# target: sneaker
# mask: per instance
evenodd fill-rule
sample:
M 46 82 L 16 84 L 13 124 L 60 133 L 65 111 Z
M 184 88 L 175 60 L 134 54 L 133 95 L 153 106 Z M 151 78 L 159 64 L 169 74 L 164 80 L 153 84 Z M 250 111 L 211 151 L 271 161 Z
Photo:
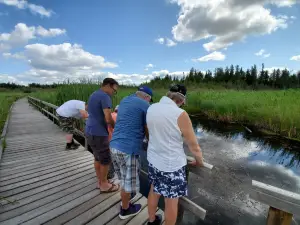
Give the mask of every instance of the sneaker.
M 133 203 L 136 199 L 138 196 L 136 193 L 131 193 L 130 203 Z M 122 200 L 120 204 L 122 207 Z
M 136 215 L 139 213 L 140 213 L 141 209 L 142 209 L 142 205 L 140 204 L 131 204 L 130 202 L 129 207 L 129 208 L 125 210 L 121 208 L 119 215 L 119 218 L 123 220 L 126 219 L 127 219 Z
M 65 149 L 68 150 L 75 150 L 79 148 L 79 146 L 71 145 L 69 145 L 67 144 Z
M 149 225 L 161 225 L 162 221 L 162 217 L 160 214 L 156 215 L 155 220 L 156 221 L 150 222 L 146 223 Z
M 72 146 L 74 146 L 78 148 L 81 146 L 81 145 L 74 142 L 73 141 Z

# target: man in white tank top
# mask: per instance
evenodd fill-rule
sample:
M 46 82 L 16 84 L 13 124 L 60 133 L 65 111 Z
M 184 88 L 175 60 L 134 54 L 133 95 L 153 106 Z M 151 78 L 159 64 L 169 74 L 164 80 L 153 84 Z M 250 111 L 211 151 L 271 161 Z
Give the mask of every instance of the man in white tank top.
M 149 224 L 161 224 L 161 216 L 155 214 L 156 212 L 158 201 L 161 195 L 165 198 L 165 225 L 175 225 L 177 217 L 178 198 L 187 195 L 187 184 L 185 168 L 187 161 L 183 146 L 183 138 L 196 159 L 195 165 L 203 166 L 202 152 L 195 136 L 191 121 L 188 115 L 184 110 L 180 108 L 185 102 L 186 92 L 186 88 L 182 85 L 173 85 L 167 95 L 163 97 L 159 102 L 150 106 L 148 110 L 146 119 L 149 132 L 149 143 L 147 153 L 147 157 L 149 164 L 148 176 L 151 187 L 148 198 Z

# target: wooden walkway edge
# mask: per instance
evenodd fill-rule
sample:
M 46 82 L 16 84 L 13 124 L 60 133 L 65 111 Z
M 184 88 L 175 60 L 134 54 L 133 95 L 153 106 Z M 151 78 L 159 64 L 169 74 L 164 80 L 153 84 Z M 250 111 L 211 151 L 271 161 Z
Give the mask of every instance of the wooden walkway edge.
M 120 197 L 119 193 L 102 194 L 96 188 L 96 179 L 93 164 L 93 156 L 82 147 L 74 151 L 65 151 L 65 145 L 64 134 L 53 122 L 49 120 L 42 114 L 29 105 L 26 99 L 21 99 L 16 102 L 12 108 L 7 129 L 6 140 L 7 146 L 3 154 L 0 166 L 0 196 L 6 198 L 1 200 L 0 213 L 0 225 L 4 224 L 8 225 L 23 224 L 96 224 L 124 224 L 139 225 L 147 223 L 147 199 L 140 194 L 137 200 L 143 207 L 143 211 L 135 217 L 128 220 L 120 220 L 118 216 L 120 204 Z

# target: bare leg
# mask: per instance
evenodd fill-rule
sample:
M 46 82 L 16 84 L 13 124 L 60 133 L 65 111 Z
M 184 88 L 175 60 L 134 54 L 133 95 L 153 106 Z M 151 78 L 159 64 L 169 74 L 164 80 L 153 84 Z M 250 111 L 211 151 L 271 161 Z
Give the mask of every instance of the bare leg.
M 174 225 L 176 224 L 178 208 L 178 198 L 170 199 L 172 198 L 165 198 L 165 225 Z
M 158 203 L 160 196 L 159 194 L 154 193 L 153 188 L 153 184 L 151 184 L 151 186 L 148 196 L 148 208 L 149 222 L 151 222 L 155 221 L 156 215 L 156 211 L 158 204 Z
M 95 161 L 94 160 L 94 165 L 99 184 L 100 190 L 105 191 L 109 189 L 112 185 L 108 183 L 107 177 L 109 165 L 103 165 L 99 163 L 101 162 Z
M 67 134 L 66 137 L 66 141 L 67 143 L 71 143 L 73 139 L 73 134 Z
M 130 199 L 131 194 L 126 192 L 122 189 L 121 193 L 122 207 L 124 209 L 128 209 L 129 205 Z

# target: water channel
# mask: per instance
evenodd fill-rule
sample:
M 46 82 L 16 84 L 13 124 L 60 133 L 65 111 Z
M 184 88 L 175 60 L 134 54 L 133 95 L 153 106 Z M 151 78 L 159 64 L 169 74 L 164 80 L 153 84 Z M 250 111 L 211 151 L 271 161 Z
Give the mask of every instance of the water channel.
M 196 216 L 189 212 L 184 212 L 183 221 L 179 224 L 186 225 L 191 225 L 193 224 L 202 225 L 265 225 L 269 207 L 254 200 L 249 197 L 249 190 L 251 186 L 251 180 L 255 180 L 297 193 L 300 193 L 300 143 L 272 136 L 262 135 L 254 131 L 250 132 L 242 126 L 236 125 L 221 124 L 213 121 L 209 121 L 202 119 L 193 120 L 194 128 L 200 144 L 203 150 L 205 161 L 216 166 L 213 170 L 200 176 L 190 173 L 189 178 L 189 198 L 208 211 L 205 221 L 200 220 Z M 294 217 L 292 225 L 300 225 L 300 217 Z M 147 192 L 146 179 L 142 177 L 143 192 Z

